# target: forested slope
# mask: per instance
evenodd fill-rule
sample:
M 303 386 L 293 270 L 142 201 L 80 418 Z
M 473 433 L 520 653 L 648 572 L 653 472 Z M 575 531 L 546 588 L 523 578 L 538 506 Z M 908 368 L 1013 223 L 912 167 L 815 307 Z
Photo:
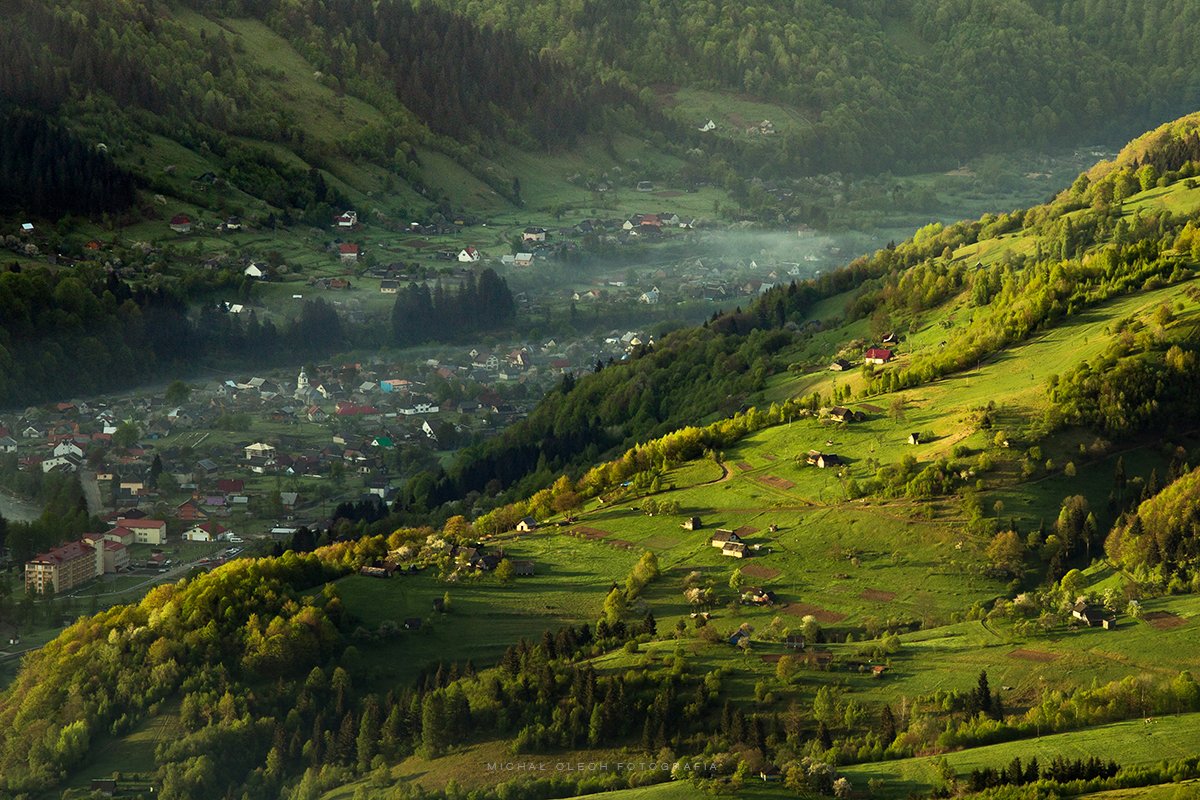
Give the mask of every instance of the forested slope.
M 796 351 L 828 321 L 809 319 L 808 312 L 819 299 L 848 294 L 842 322 L 869 319 L 872 329 L 891 330 L 963 293 L 970 299 L 970 322 L 948 332 L 943 346 L 915 354 L 902 365 L 870 374 L 862 391 L 867 396 L 920 385 L 953 373 L 1109 298 L 1190 278 L 1200 260 L 1197 212 L 1174 213 L 1168 208 L 1126 210 L 1125 202 L 1141 192 L 1175 185 L 1189 192 L 1200 170 L 1200 152 L 1194 130 L 1200 115 L 1190 115 L 1136 140 L 1111 164 L 1093 168 L 1094 182 L 1085 175 L 1052 203 L 947 226 L 932 223 L 908 241 L 861 258 L 817 280 L 773 288 L 745 310 L 717 315 L 702 327 L 676 331 L 624 364 L 603 368 L 548 395 L 529 418 L 486 445 L 464 452 L 448 470 L 415 478 L 407 484 L 397 510 L 423 512 L 471 493 L 519 485 L 510 497 L 545 486 L 563 470 L 579 472 L 595 458 L 678 427 L 741 408 L 771 375 L 789 367 Z M 1197 402 L 1178 378 L 1195 372 L 1190 356 L 1200 345 L 1190 328 L 1168 338 L 1134 337 L 1108 360 L 1065 373 L 1053 391 L 1060 404 L 1048 426 L 1083 424 L 1116 436 L 1185 425 Z M 985 265 L 975 256 L 979 248 L 1003 244 L 1005 255 Z M 1105 401 L 1119 394 L 1120 407 Z
M 1176 617 L 1183 632 L 1122 623 L 1126 636 L 1069 622 L 1081 590 L 1088 589 L 1079 568 L 1097 529 L 1072 463 L 1052 479 L 1072 493 L 1044 531 L 998 529 L 1003 502 L 986 518 L 980 496 L 987 484 L 1037 499 L 1031 477 L 1052 464 L 1009 452 L 1005 437 L 973 453 L 992 408 L 967 409 L 974 446 L 921 464 L 896 433 L 908 423 L 894 417 L 886 436 L 820 419 L 818 407 L 924 386 L 1005 350 L 1015 361 L 1028 355 L 1020 346 L 1120 297 L 1188 285 L 1200 260 L 1200 163 L 1191 151 L 1189 122 L 1049 204 L 950 226 L 930 225 L 911 238 L 817 280 L 769 291 L 751 307 L 677 332 L 623 364 L 564 382 L 527 421 L 443 472 L 410 481 L 400 510 L 427 523 L 440 501 L 466 510 L 498 473 L 518 502 L 473 521 L 452 517 L 441 527 L 404 528 L 401 515 L 379 522 L 377 536 L 340 524 L 330 535 L 346 538 L 316 552 L 240 561 L 154 590 L 136 605 L 118 607 L 75 624 L 28 660 L 15 683 L 0 695 L 0 792 L 48 792 L 146 719 L 160 716 L 176 732 L 157 745 L 148 781 L 170 800 L 202 797 L 318 797 L 326 789 L 368 779 L 398 796 L 420 795 L 391 769 L 404 759 L 425 768 L 482 744 L 508 756 L 626 749 L 670 763 L 701 754 L 715 763 L 713 780 L 734 790 L 752 777 L 750 765 L 787 764 L 787 791 L 833 794 L 836 768 L 1200 709 L 1200 691 L 1187 668 L 1191 620 Z M 1075 359 L 1049 384 L 1056 400 L 1031 425 L 1029 454 L 1039 442 L 1072 425 L 1083 433 L 1071 442 L 1071 458 L 1130 442 L 1152 423 L 1156 431 L 1185 435 L 1197 413 L 1195 299 L 1091 321 L 1118 364 L 1150 362 L 1153 378 Z M 1108 541 L 1108 554 L 1139 579 L 1111 587 L 1112 602 L 1196 589 L 1196 474 L 1177 456 L 1166 486 L 1147 481 L 1113 509 L 1126 514 Z M 828 375 L 821 347 L 808 348 L 826 326 L 844 340 L 848 331 L 882 327 L 908 336 L 952 304 L 962 323 L 948 327 L 944 347 L 878 370 L 868 365 L 833 391 L 743 409 L 781 371 Z M 844 477 L 803 465 L 802 437 L 768 445 L 744 441 L 753 434 L 871 439 L 886 462 L 854 465 L 865 480 L 808 502 L 773 474 Z M 1151 785 L 1200 771 L 1194 757 L 1139 772 L 1081 759 L 1004 780 L 991 772 L 972 778 L 972 786 L 1090 781 L 1090 788 Z M 530 630 L 490 666 L 465 659 L 492 618 L 457 611 L 452 598 L 481 594 L 489 609 L 524 603 L 570 624 Z M 765 549 L 731 563 L 675 518 L 680 497 L 704 504 L 707 525 L 726 516 L 757 521 L 748 538 L 778 516 L 788 521 Z M 911 594 L 936 581 L 955 586 L 953 618 L 895 611 L 896 595 L 875 586 L 899 574 Z M 469 565 L 483 547 L 541 548 L 541 558 L 558 566 L 511 586 L 513 565 L 487 576 Z M 80 320 L 111 320 L 120 286 L 93 294 L 67 279 L 45 288 Z M 569 513 L 592 501 L 573 539 L 562 528 L 487 542 L 523 513 Z M 424 639 L 435 660 L 418 681 L 396 678 L 419 637 L 440 635 L 415 617 L 414 630 L 400 632 L 397 615 L 436 619 L 446 639 Z M 782 603 L 758 611 L 753 654 L 748 627 L 720 630 L 744 616 L 747 577 L 776 588 Z M 584 779 L 481 789 L 475 797 L 562 796 L 585 787 Z M 1015 699 L 979 667 L 993 664 L 1020 682 L 1034 669 L 1048 679 Z M 661 485 L 661 475 L 707 451 L 751 444 L 731 460 L 745 476 L 704 458 Z M 329 584 L 362 565 L 421 565 L 386 581 L 365 574 Z M 5 310 L 39 317 L 27 274 L 4 276 L 26 305 Z M 872 611 L 847 619 L 815 604 L 838 598 Z M 580 604 L 579 586 L 602 586 L 598 619 Z M 694 426 L 620 454 L 615 449 L 711 417 L 711 426 Z M 663 564 L 610 532 L 652 545 L 674 560 Z M 996 628 L 1054 653 L 1004 647 Z M 1164 661 L 1135 678 L 1156 642 Z M 1019 479 L 990 460 L 1034 470 Z M 659 611 L 673 614 L 673 633 L 659 630 Z M 724 586 L 736 593 L 728 605 L 711 601 Z M 811 318 L 819 300 L 841 311 Z M 295 549 L 311 549 L 311 531 L 294 538 Z M 530 496 L 539 483 L 558 475 L 553 489 Z
M 981 149 L 1093 137 L 1100 131 L 1127 133 L 1151 121 L 1186 112 L 1200 103 L 1200 60 L 1195 39 L 1183 33 L 1200 22 L 1198 8 L 1185 0 L 1157 0 L 1132 5 L 1119 0 L 1062 4 L 1021 0 L 982 3 L 957 0 L 882 0 L 716 3 L 679 0 L 566 4 L 548 0 L 515 6 L 503 0 L 442 0 L 443 4 L 508 29 L 572 62 L 600 71 L 616 70 L 644 86 L 701 86 L 763 98 L 798 108 L 812 124 L 774 137 L 734 138 L 719 147 L 735 164 L 771 163 L 804 172 L 894 170 L 898 165 L 939 164 Z M 691 124 L 701 125 L 708 108 L 685 108 Z
M 860 173 L 942 167 L 981 152 L 1124 133 L 1200 104 L 1200 56 L 1195 38 L 1179 33 L 1200 25 L 1196 5 L 1180 0 L 1057 4 L 1020 0 L 984 4 L 947 0 L 704 4 L 689 0 L 513 4 L 506 0 L 370 3 L 363 0 L 120 5 L 102 0 L 9 0 L 0 45 L 0 103 L 65 123 L 89 148 L 101 143 L 148 188 L 169 194 L 183 188 L 147 167 L 152 134 L 170 139 L 236 176 L 235 187 L 281 211 L 303 210 L 323 200 L 278 189 L 305 183 L 277 158 L 280 148 L 314 169 L 360 163 L 399 180 L 417 196 L 433 190 L 413 148 L 427 146 L 447 152 L 515 204 L 523 199 L 475 161 L 497 155 L 500 143 L 528 150 L 571 147 L 581 136 L 629 131 L 694 164 L 711 179 L 840 171 Z M 802 121 L 772 135 L 749 135 L 729 121 L 710 136 L 696 131 L 711 108 L 675 98 L 675 90 L 692 87 L 779 104 Z M 285 86 L 300 77 L 355 101 L 347 131 L 316 118 Z M 273 67 L 262 37 L 244 43 L 234 21 L 263 24 L 306 61 L 302 77 Z M 40 209 L 33 188 L 16 181 L 15 205 Z M 80 197 L 92 196 L 93 173 L 81 172 Z M 128 190 L 121 187 L 108 204 L 129 208 Z M 76 210 L 104 211 L 93 202 Z

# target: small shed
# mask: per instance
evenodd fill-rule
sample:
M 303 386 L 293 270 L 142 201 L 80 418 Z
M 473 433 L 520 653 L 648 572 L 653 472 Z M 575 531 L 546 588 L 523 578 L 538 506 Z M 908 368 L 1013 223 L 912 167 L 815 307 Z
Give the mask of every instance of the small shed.
M 694 531 L 702 528 L 702 522 L 700 518 L 696 516 L 692 516 L 685 520 L 680 526 L 689 531 Z

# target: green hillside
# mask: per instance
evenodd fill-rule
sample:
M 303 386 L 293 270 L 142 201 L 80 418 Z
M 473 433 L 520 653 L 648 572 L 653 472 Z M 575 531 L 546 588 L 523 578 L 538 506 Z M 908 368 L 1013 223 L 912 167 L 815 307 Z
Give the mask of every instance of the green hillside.
M 14 171 L 5 205 L 56 220 L 55 209 L 72 210 L 126 224 L 187 210 L 320 225 L 348 204 L 398 224 L 440 213 L 505 213 L 568 188 L 580 156 L 595 174 L 640 160 L 621 140 L 630 137 L 655 157 L 646 177 L 689 186 L 707 182 L 734 189 L 740 203 L 755 200 L 745 180 L 755 176 L 782 183 L 802 175 L 941 169 L 982 153 L 1119 135 L 1191 109 L 1200 101 L 1195 41 L 1176 32 L 1197 22 L 1195 5 L 1181 0 L 1060 4 L 1018 0 L 983 5 L 931 0 L 895 3 L 806 1 L 792 8 L 761 3 L 728 6 L 676 1 L 645 6 L 605 3 L 365 3 L 151 3 L 134 7 L 106 2 L 19 0 L 9 8 L 10 30 L 0 38 L 0 106 L 42 114 L 70 130 L 81 147 L 105 149 L 138 183 L 143 192 L 119 214 L 97 202 L 80 208 L 65 195 L 52 206 Z M 46 183 L 63 178 L 40 148 L 18 147 Z M 533 172 L 555 185 L 529 189 Z M 1161 20 L 1171 20 L 1171 35 L 1155 36 Z
M 199 797 L 569 797 L 617 790 L 619 797 L 836 795 L 903 797 L 950 789 L 993 797 L 1060 796 L 1157 786 L 1200 776 L 1192 733 L 1200 706 L 1195 485 L 1200 452 L 1195 386 L 1200 325 L 1197 148 L 1186 121 L 1138 154 L 1042 206 L 924 230 L 818 280 L 773 288 L 751 305 L 666 336 L 625 363 L 564 381 L 525 422 L 439 471 L 408 481 L 391 517 L 317 551 L 235 562 L 76 623 L 27 660 L 0 700 L 0 792 L 52 798 L 119 771 L 126 796 Z

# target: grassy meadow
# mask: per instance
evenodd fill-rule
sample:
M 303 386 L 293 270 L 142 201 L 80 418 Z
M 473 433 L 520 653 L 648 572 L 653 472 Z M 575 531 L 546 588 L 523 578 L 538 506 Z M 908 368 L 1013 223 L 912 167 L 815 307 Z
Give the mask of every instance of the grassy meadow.
M 1200 714 L 1186 714 L 1178 716 L 1131 720 L 1084 730 L 1045 736 L 1034 739 L 973 748 L 936 757 L 961 777 L 974 769 L 1003 766 L 1018 757 L 1025 761 L 1035 756 L 1043 764 L 1059 755 L 1071 759 L 1100 755 L 1119 759 L 1120 764 L 1132 766 L 1150 765 L 1169 758 L 1184 758 L 1195 754 L 1200 747 Z M 855 786 L 865 786 L 872 778 L 883 781 L 884 788 L 871 796 L 893 798 L 907 797 L 912 791 L 926 791 L 946 783 L 933 756 L 845 767 L 842 771 Z

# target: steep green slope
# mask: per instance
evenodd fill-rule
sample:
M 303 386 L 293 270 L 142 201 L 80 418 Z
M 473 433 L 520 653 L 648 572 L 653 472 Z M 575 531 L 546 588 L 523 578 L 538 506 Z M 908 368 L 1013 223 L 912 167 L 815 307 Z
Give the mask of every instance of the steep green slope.
M 937 0 L 765 3 L 709 3 L 675 0 L 645 4 L 626 2 L 535 2 L 515 6 L 502 0 L 441 0 L 445 6 L 467 12 L 592 70 L 616 70 L 647 86 L 659 87 L 670 111 L 694 129 L 713 116 L 718 128 L 705 135 L 725 140 L 719 150 L 735 164 L 781 165 L 800 172 L 892 170 L 896 164 L 943 164 L 984 147 L 1001 147 L 1096 135 L 1098 129 L 1126 133 L 1148 121 L 1180 114 L 1200 102 L 1196 41 L 1180 32 L 1199 22 L 1195 5 L 1184 0 L 1155 0 L 1134 6 L 1115 0 L 1063 4 L 1023 0 L 983 3 Z M 763 135 L 761 117 L 737 112 L 744 94 L 797 110 L 806 118 L 797 124 L 784 109 L 772 115 L 778 135 Z M 677 87 L 715 89 L 729 95 L 729 103 L 698 102 Z
M 503 201 L 520 207 L 512 147 L 523 157 L 629 131 L 687 162 L 687 183 L 845 171 L 860 173 L 942 166 L 981 152 L 1122 133 L 1200 103 L 1197 44 L 1176 32 L 1195 22 L 1196 8 L 1184 0 L 1051 4 L 1022 0 L 983 4 L 947 0 L 710 4 L 678 0 L 657 4 L 458 2 L 432 4 L 347 2 L 156 3 L 133 6 L 95 0 L 50 5 L 40 0 L 12 0 L 0 44 L 0 101 L 62 122 L 90 148 L 104 143 L 117 162 L 140 178 L 144 188 L 226 214 L 241 211 L 321 223 L 347 200 L 404 220 L 457 195 L 455 177 L 423 162 L 423 150 L 448 156 Z M 309 170 L 322 172 L 332 192 L 317 191 Z M 1161 20 L 1172 19 L 1171 34 L 1157 39 L 1153 33 Z M 212 172 L 216 185 L 192 183 Z M 715 130 L 697 130 L 712 116 Z
M 479 450 L 464 453 L 450 469 L 409 482 L 400 508 L 419 512 L 483 489 L 493 479 L 520 487 L 517 495 L 545 485 L 563 470 L 579 471 L 598 456 L 677 427 L 735 411 L 765 387 L 768 377 L 784 370 L 820 370 L 851 341 L 864 345 L 890 331 L 914 336 L 904 358 L 885 369 L 860 371 L 843 380 L 836 395 L 829 380 L 804 379 L 803 390 L 837 402 L 855 392 L 872 395 L 915 387 L 968 368 L 1004 348 L 1023 341 L 1110 298 L 1191 278 L 1200 252 L 1195 216 L 1200 200 L 1195 178 L 1200 159 L 1191 131 L 1194 115 L 1131 155 L 1092 184 L 1085 176 L 1053 203 L 948 226 L 928 225 L 909 241 L 862 258 L 818 280 L 774 288 L 743 312 L 719 315 L 701 328 L 674 332 L 626 363 L 581 377 L 571 390 L 549 395 L 530 418 Z M 1147 381 L 1145 403 L 1195 399 L 1167 385 Z M 1072 416 L 1074 405 L 1064 403 L 1064 413 L 1046 421 L 1097 424 L 1097 418 Z M 1122 421 L 1127 432 L 1149 423 L 1145 414 Z M 1187 417 L 1177 406 L 1164 423 L 1179 427 Z M 1187 348 L 1196 346 L 1180 328 Z M 826 331 L 840 321 L 847 329 Z
M 487 508 L 496 499 L 465 496 L 490 468 L 502 467 L 522 496 L 475 518 L 451 517 L 440 528 L 402 529 L 399 515 L 377 525 L 376 534 L 306 554 L 230 564 L 77 624 L 35 656 L 0 698 L 0 791 L 45 791 L 108 772 L 126 737 L 175 730 L 154 752 L 155 769 L 134 777 L 171 800 L 218 796 L 318 797 L 323 791 L 404 796 L 479 790 L 477 797 L 558 796 L 643 785 L 665 776 L 733 792 L 777 764 L 789 790 L 831 794 L 846 775 L 892 797 L 970 778 L 957 770 L 1003 764 L 1016 746 L 982 747 L 1073 731 L 1052 754 L 1082 761 L 1044 765 L 1043 788 L 1108 788 L 1160 783 L 1200 772 L 1195 757 L 1154 739 L 1123 755 L 1120 773 L 1088 760 L 1108 723 L 1200 711 L 1195 628 L 1200 608 L 1175 568 L 1194 564 L 1195 400 L 1178 389 L 1194 385 L 1200 305 L 1191 253 L 1200 189 L 1187 184 L 1197 165 L 1190 156 L 1142 190 L 1098 207 L 1085 201 L 1088 187 L 1048 205 L 944 228 L 937 225 L 817 282 L 772 290 L 751 308 L 669 336 L 631 362 L 564 384 L 525 425 L 441 475 L 414 480 L 406 489 L 407 513 Z M 1088 380 L 1063 380 L 1108 356 L 1127 360 L 1163 354 L 1154 383 L 1115 370 L 1110 395 L 1133 391 L 1177 410 L 1157 425 L 1109 426 L 1106 404 L 1088 405 Z M 1098 558 L 1108 529 L 1135 509 L 1171 569 L 1127 571 Z M 864 348 L 898 331 L 895 357 L 884 364 L 830 372 L 833 357 L 861 358 Z M 895 759 L 961 750 L 938 775 Z M 516 775 L 480 768 L 497 759 L 545 765 L 550 774 Z M 638 766 L 561 776 L 553 765 L 618 761 Z M 346 573 L 389 557 L 404 570 L 390 579 Z M 1014 246 L 985 266 L 973 249 L 1004 237 Z M 711 546 L 717 529 L 736 532 L 747 549 Z M 1116 629 L 1082 624 L 1080 597 Z M 511 530 L 525 514 L 545 523 L 533 534 Z M 479 567 L 478 547 L 501 560 L 494 572 Z
M 410 3 L 326 5 L 260 4 L 244 8 L 158 3 L 127 6 L 103 2 L 48 3 L 17 0 L 5 14 L 11 23 L 0 37 L 0 104 L 36 111 L 63 122 L 91 146 L 99 145 L 141 178 L 145 188 L 229 213 L 234 206 L 324 224 L 346 203 L 374 196 L 381 210 L 406 218 L 443 199 L 439 175 L 423 173 L 417 148 L 444 150 L 514 204 L 511 176 L 484 169 L 481 159 L 503 142 L 535 149 L 569 143 L 592 126 L 600 109 L 613 114 L 637 98 L 621 88 L 589 78 L 531 50 L 506 33 L 480 27 L 464 17 L 431 7 L 419 11 Z M 310 192 L 315 169 L 333 184 L 328 192 Z

